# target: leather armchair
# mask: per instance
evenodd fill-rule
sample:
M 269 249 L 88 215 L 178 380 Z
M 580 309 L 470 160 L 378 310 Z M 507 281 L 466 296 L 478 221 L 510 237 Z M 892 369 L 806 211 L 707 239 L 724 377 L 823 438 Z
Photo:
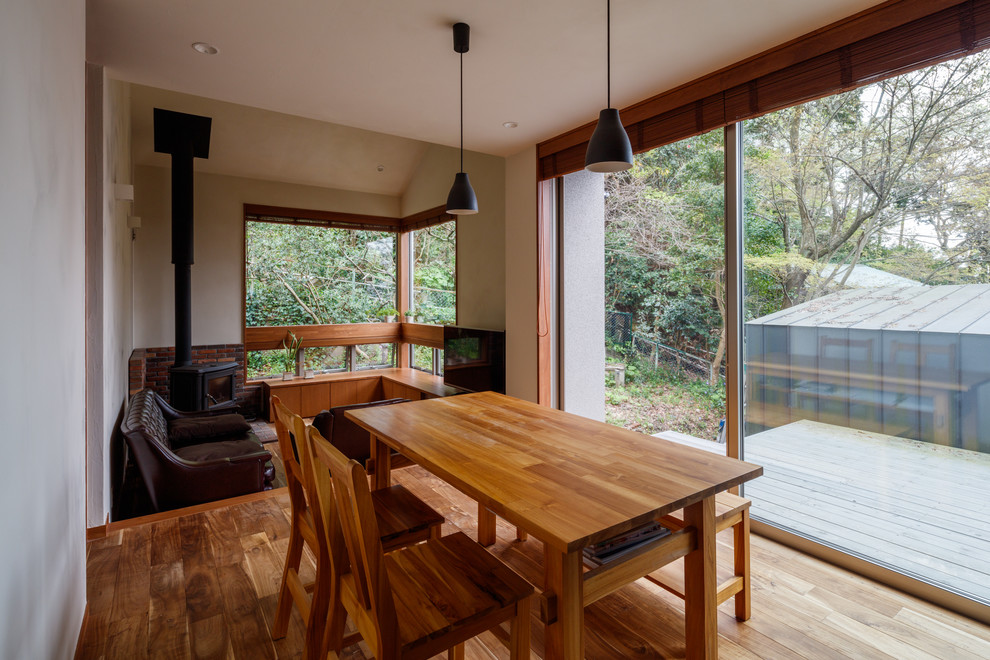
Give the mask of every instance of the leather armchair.
M 151 390 L 147 389 L 134 395 L 128 405 L 121 428 L 156 511 L 162 511 L 236 496 L 270 488 L 275 476 L 270 455 L 240 415 L 230 414 L 229 410 L 186 413 L 173 409 Z M 205 434 L 197 436 L 197 430 Z
M 322 412 L 315 417 L 312 424 L 330 443 L 350 459 L 356 460 L 367 467 L 369 473 L 373 473 L 373 465 L 370 461 L 370 440 L 368 431 L 346 417 L 345 411 L 383 405 L 392 405 L 410 401 L 403 398 L 384 400 L 338 406 Z M 401 467 L 410 463 L 394 450 L 392 456 L 392 467 Z

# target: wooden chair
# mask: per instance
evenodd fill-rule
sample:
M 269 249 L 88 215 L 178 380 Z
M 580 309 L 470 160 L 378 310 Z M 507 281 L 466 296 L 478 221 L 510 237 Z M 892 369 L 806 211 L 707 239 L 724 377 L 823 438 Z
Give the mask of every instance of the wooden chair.
M 272 638 L 279 639 L 286 635 L 292 606 L 294 602 L 307 628 L 307 641 L 311 638 L 313 648 L 322 648 L 324 625 L 310 625 L 310 621 L 325 621 L 331 603 L 327 593 L 309 594 L 327 571 L 329 559 L 323 541 L 325 536 L 310 476 L 312 459 L 303 419 L 284 406 L 276 395 L 271 397 L 271 405 L 275 415 L 276 431 L 287 479 L 292 512 L 290 537 L 276 612 L 272 627 Z M 373 503 L 379 522 L 383 544 L 390 549 L 422 541 L 431 536 L 439 536 L 444 518 L 402 486 L 395 486 L 378 492 Z M 298 574 L 304 545 L 308 546 L 316 559 L 317 569 L 316 583 L 307 585 L 302 582 Z
M 529 607 L 535 588 L 461 532 L 384 554 L 366 471 L 358 462 L 347 458 L 320 436 L 318 431 L 310 427 L 309 436 L 315 458 L 313 477 L 324 518 L 334 583 L 344 609 L 350 615 L 368 646 L 378 660 L 413 660 L 429 658 L 447 649 L 449 658 L 464 658 L 463 642 L 489 629 L 504 638 L 501 622 L 509 621 L 508 643 L 511 658 L 529 658 Z M 331 649 L 343 647 L 344 612 L 333 612 L 328 620 L 327 636 Z M 330 469 L 332 480 L 327 475 L 324 466 Z
M 733 546 L 734 568 L 733 575 L 717 587 L 717 603 L 720 605 L 731 597 L 735 597 L 735 617 L 741 621 L 749 620 L 751 613 L 750 550 L 750 500 L 727 492 L 716 494 L 716 515 L 715 524 L 716 534 L 731 527 L 733 531 Z M 683 599 L 684 595 L 684 580 L 683 571 L 676 573 L 677 562 L 646 576 L 647 579 Z M 683 511 L 677 511 L 661 519 L 662 523 L 673 531 L 685 527 Z

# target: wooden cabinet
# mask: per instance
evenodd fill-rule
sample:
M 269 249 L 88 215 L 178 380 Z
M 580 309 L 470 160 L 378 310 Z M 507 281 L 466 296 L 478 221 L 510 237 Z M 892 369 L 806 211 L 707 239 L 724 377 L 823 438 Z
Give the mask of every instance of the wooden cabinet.
M 323 382 L 310 385 L 300 385 L 301 391 L 299 410 L 302 417 L 312 417 L 331 406 L 331 384 Z
M 383 399 L 403 398 L 411 400 L 419 400 L 427 396 L 419 390 L 413 387 L 396 382 L 386 378 L 382 378 L 383 392 Z
M 330 407 L 374 401 L 382 399 L 381 377 L 371 377 L 332 383 L 330 389 Z
M 414 400 L 444 396 L 455 393 L 453 389 L 444 385 L 441 377 L 410 369 L 397 368 L 389 369 L 338 373 L 321 375 L 311 379 L 297 379 L 292 381 L 268 380 L 262 381 L 263 408 L 270 422 L 274 421 L 274 415 L 269 404 L 271 395 L 277 395 L 286 407 L 304 417 L 312 417 L 329 408 L 336 406 L 395 398 Z
M 275 393 L 286 407 L 291 410 L 296 411 L 301 409 L 301 392 L 302 388 L 299 386 L 290 386 L 286 387 L 280 387 Z M 269 416 L 269 421 L 274 421 L 273 412 Z

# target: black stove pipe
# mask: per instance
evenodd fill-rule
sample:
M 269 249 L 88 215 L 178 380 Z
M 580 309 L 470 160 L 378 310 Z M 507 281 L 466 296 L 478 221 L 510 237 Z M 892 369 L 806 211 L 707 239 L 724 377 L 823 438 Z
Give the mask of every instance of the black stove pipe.
M 193 158 L 208 158 L 211 123 L 211 118 L 154 108 L 154 132 L 155 152 L 171 154 L 172 189 L 171 194 L 172 218 L 172 261 L 174 265 L 175 303 L 175 366 L 187 366 L 192 364 L 191 306 L 191 267 L 194 262 L 193 238 L 194 234 L 194 191 Z
M 172 175 L 172 262 L 174 266 L 175 324 L 175 366 L 184 366 L 192 364 L 191 306 L 191 266 L 193 262 L 193 193 L 194 189 L 193 174 L 193 160 L 191 144 L 185 143 L 172 153 L 171 171 Z

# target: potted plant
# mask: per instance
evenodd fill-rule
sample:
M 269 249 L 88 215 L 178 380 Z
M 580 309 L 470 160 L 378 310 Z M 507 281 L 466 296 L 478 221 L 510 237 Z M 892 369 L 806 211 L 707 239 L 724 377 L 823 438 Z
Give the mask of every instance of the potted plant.
M 296 372 L 297 358 L 298 352 L 302 342 L 302 338 L 295 336 L 293 332 L 289 331 L 283 340 L 282 345 L 283 347 L 281 357 L 284 370 L 282 380 L 292 380 Z
M 406 323 L 407 322 L 413 322 L 414 320 L 414 314 L 413 310 L 406 310 L 404 313 Z
M 391 323 L 395 322 L 397 317 L 399 313 L 395 308 L 387 308 L 382 310 L 379 314 L 380 317 L 384 318 L 386 322 Z

